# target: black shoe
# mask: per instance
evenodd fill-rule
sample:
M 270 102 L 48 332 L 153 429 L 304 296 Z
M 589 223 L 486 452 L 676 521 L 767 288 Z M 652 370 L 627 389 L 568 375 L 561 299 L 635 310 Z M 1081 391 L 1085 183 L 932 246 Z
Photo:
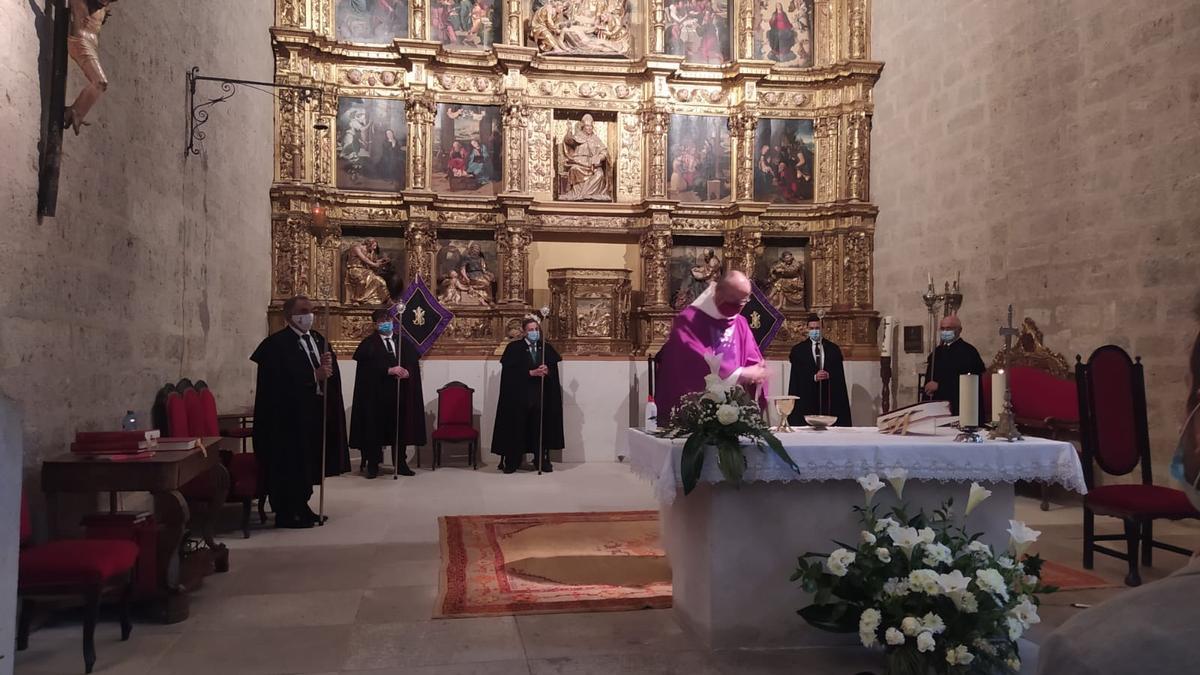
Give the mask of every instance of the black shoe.
M 507 462 L 501 465 L 501 468 L 504 474 L 512 474 L 517 472 L 518 466 Z
M 275 528 L 298 529 L 307 529 L 314 527 L 314 522 L 302 516 L 286 516 L 276 515 Z
M 306 520 L 314 524 L 323 524 L 329 520 L 329 516 L 327 515 L 322 518 L 315 513 L 306 504 L 304 507 L 304 511 L 299 514 L 298 518 L 302 520 Z
M 548 473 L 553 472 L 553 464 L 548 460 L 541 463 L 541 473 Z
M 401 463 L 396 469 L 396 473 L 401 476 L 415 476 L 415 472 L 405 463 Z
M 378 477 L 379 473 L 379 465 L 375 463 L 371 463 L 367 467 L 366 479 L 374 479 Z
M 360 473 L 365 471 L 367 468 L 367 462 L 365 458 L 361 458 L 360 461 L 360 465 L 359 469 Z

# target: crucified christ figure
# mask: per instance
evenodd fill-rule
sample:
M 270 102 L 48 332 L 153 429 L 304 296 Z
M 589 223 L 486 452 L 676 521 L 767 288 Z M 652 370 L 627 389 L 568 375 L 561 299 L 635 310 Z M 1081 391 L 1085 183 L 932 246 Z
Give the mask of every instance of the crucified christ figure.
M 68 0 L 71 15 L 67 49 L 70 56 L 82 71 L 88 83 L 81 91 L 72 105 L 66 108 L 63 126 L 70 126 L 77 136 L 81 127 L 87 124 L 84 120 L 89 111 L 99 100 L 107 88 L 108 82 L 100 63 L 98 53 L 98 39 L 99 33 L 110 12 L 109 5 L 117 0 Z

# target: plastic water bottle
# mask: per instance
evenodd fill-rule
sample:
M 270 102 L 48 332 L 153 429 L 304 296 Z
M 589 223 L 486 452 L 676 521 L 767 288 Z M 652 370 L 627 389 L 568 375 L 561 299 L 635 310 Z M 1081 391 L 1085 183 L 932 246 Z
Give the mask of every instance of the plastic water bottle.
M 125 431 L 135 431 L 138 427 L 138 422 L 135 414 L 132 410 L 128 410 L 122 421 L 122 429 Z
M 658 430 L 657 421 L 657 407 L 655 402 L 653 396 L 648 396 L 646 405 L 645 420 L 645 430 L 648 432 L 652 432 Z

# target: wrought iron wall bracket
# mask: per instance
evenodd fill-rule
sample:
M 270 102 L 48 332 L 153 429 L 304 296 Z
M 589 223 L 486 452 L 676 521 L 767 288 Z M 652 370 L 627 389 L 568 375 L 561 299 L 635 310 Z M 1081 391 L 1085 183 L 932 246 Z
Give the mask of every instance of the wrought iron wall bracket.
M 262 88 L 291 90 L 299 92 L 302 101 L 307 102 L 321 97 L 321 90 L 315 87 L 219 77 L 203 76 L 199 75 L 199 67 L 193 67 L 186 74 L 188 109 L 187 132 L 185 158 L 189 155 L 200 155 L 201 146 L 207 135 L 203 128 L 209 120 L 210 110 L 216 105 L 230 99 L 243 87 L 262 92 Z M 196 96 L 199 82 L 212 82 L 219 83 L 220 94 L 214 97 Z

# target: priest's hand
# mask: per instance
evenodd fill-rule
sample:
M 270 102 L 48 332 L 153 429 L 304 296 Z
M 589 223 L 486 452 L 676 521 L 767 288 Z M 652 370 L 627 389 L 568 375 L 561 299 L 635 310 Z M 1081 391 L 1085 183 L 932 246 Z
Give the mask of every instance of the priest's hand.
M 539 367 L 529 371 L 529 375 L 532 377 L 545 377 L 548 373 L 548 367 L 544 365 L 539 366 Z
M 409 377 L 411 373 L 401 366 L 395 366 L 388 369 L 387 374 L 391 376 L 395 377 L 399 379 L 405 379 Z
M 829 373 L 825 370 L 822 369 L 814 375 L 814 380 L 818 382 L 828 380 L 830 377 Z
M 938 389 L 938 383 L 932 380 L 925 383 L 924 390 L 927 395 L 932 396 Z
M 325 381 L 331 377 L 333 373 L 331 365 L 323 365 L 314 370 L 314 377 L 319 382 Z
M 743 368 L 740 374 L 739 379 L 744 382 L 752 384 L 757 384 L 767 379 L 767 370 L 761 365 L 751 365 Z

